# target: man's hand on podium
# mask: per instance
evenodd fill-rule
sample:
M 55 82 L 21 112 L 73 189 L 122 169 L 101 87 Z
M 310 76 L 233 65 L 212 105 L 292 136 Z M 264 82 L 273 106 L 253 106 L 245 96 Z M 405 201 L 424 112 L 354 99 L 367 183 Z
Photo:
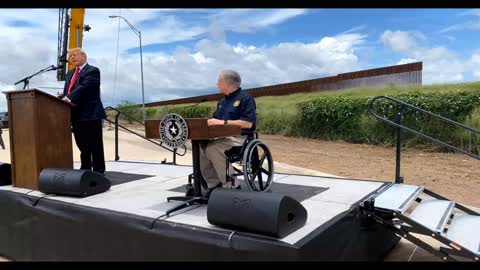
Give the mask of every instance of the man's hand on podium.
M 224 120 L 217 119 L 213 118 L 209 119 L 207 121 L 208 126 L 219 125 L 223 125 L 225 124 Z

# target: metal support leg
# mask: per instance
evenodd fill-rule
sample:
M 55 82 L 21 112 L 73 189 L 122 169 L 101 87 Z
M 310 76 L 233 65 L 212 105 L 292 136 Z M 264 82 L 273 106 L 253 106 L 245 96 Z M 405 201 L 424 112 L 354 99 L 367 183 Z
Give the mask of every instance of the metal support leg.
M 200 158 L 199 154 L 200 148 L 200 143 L 197 141 L 192 141 L 193 180 L 194 189 L 194 193 L 193 197 L 189 196 L 169 197 L 167 199 L 168 203 L 171 200 L 182 201 L 184 202 L 168 210 L 166 213 L 167 217 L 171 213 L 192 205 L 202 205 L 208 203 L 208 198 L 202 196 L 201 186 L 201 182 L 204 181 L 200 168 Z
M 177 165 L 176 162 L 177 148 L 174 148 L 173 151 L 173 165 Z

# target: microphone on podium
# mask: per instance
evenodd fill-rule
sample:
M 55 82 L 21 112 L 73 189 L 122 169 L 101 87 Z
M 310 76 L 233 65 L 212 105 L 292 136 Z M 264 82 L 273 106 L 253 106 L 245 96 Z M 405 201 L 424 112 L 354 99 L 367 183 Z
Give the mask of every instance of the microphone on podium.
M 193 105 L 191 105 L 180 108 L 183 112 L 184 113 L 186 113 L 185 117 L 194 117 L 194 109 L 201 104 L 208 100 L 205 98 L 204 97 L 201 101 Z
M 189 106 L 186 108 L 190 107 L 192 109 L 198 106 L 202 103 L 207 101 L 206 97 L 205 99 L 204 97 L 201 101 L 196 104 Z
M 64 65 L 59 65 L 56 67 L 52 67 L 52 70 L 55 70 L 60 69 L 64 67 Z
M 192 105 L 184 106 L 176 109 L 184 110 L 182 109 L 192 109 L 198 106 L 204 102 L 208 100 L 205 98 L 204 97 L 201 101 L 195 104 Z

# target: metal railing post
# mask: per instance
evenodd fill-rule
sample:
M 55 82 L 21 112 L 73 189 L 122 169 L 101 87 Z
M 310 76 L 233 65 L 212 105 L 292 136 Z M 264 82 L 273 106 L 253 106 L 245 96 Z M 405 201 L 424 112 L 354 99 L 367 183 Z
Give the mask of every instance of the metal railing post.
M 162 145 L 162 143 L 159 143 L 150 139 L 119 124 L 119 117 L 122 113 L 126 118 L 136 122 L 144 126 L 145 126 L 145 124 L 134 118 L 110 106 L 105 108 L 105 110 L 112 110 L 116 112 L 115 119 L 115 121 L 109 120 L 111 119 L 106 118 L 107 121 L 113 124 L 115 124 L 115 161 L 118 161 L 120 158 L 118 153 L 119 151 L 119 147 L 118 128 L 120 127 L 125 130 L 152 143 L 165 149 L 169 151 L 173 152 L 173 163 L 167 163 L 176 165 L 176 155 L 183 156 L 185 155 L 187 151 L 187 147 L 184 147 L 184 151 L 185 150 L 183 154 L 178 153 L 178 148 L 174 148 L 173 150 Z M 166 158 L 162 163 L 162 164 L 166 164 Z
M 439 115 L 425 110 L 402 101 L 386 96 L 376 96 L 368 103 L 368 112 L 377 119 L 395 127 L 397 132 L 396 158 L 396 162 L 395 183 L 403 183 L 404 178 L 400 176 L 401 146 L 401 131 L 404 130 L 452 150 L 459 152 L 476 159 L 480 161 L 480 155 L 471 152 L 471 135 L 475 136 L 480 135 L 480 130 L 470 127 Z M 401 124 L 401 117 L 405 107 L 434 117 L 454 126 L 470 131 L 469 146 L 470 152 L 427 135 Z M 381 116 L 374 112 L 373 106 L 376 101 L 381 99 L 385 99 L 397 103 L 399 107 L 394 121 L 387 119 L 385 115 Z
M 400 184 L 404 182 L 403 176 L 402 178 L 400 174 L 401 158 L 401 134 L 402 130 L 400 126 L 395 129 L 397 130 L 396 155 L 396 164 L 395 179 L 395 183 Z M 400 104 L 399 108 L 398 108 L 396 117 L 395 122 L 399 125 L 401 125 L 401 120 L 404 107 L 404 105 Z
M 118 152 L 118 126 L 119 114 L 117 111 L 117 114 L 115 116 L 115 161 L 118 161 L 120 158 Z

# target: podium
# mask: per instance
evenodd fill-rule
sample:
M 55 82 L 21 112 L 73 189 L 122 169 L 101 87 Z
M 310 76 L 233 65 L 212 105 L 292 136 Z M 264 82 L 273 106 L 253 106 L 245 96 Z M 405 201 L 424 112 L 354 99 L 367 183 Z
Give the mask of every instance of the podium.
M 241 129 L 239 126 L 229 125 L 222 125 L 208 126 L 208 118 L 185 118 L 189 131 L 188 139 L 195 141 L 203 141 L 217 138 L 240 135 L 241 133 Z M 146 138 L 151 139 L 160 139 L 160 132 L 159 128 L 161 120 L 145 120 L 145 130 Z
M 208 126 L 208 119 L 204 118 L 185 118 L 188 128 L 188 139 L 190 139 L 192 143 L 192 158 L 194 187 L 194 195 L 192 196 L 176 197 L 168 198 L 168 200 L 179 200 L 185 202 L 167 211 L 166 213 L 167 217 L 170 213 L 194 204 L 205 204 L 208 202 L 208 198 L 203 198 L 201 190 L 201 183 L 206 181 L 201 174 L 199 152 L 201 143 L 217 138 L 241 135 L 241 129 L 239 126 L 229 125 L 222 125 Z M 160 120 L 145 120 L 145 128 L 146 138 L 155 139 L 160 138 Z
M 38 190 L 38 181 L 40 172 L 45 168 L 73 168 L 73 158 L 71 124 L 71 120 L 70 115 L 71 111 L 69 103 L 49 94 L 36 89 L 25 90 L 3 91 L 7 98 L 9 117 L 9 129 L 10 147 L 12 171 L 12 186 L 17 187 Z

